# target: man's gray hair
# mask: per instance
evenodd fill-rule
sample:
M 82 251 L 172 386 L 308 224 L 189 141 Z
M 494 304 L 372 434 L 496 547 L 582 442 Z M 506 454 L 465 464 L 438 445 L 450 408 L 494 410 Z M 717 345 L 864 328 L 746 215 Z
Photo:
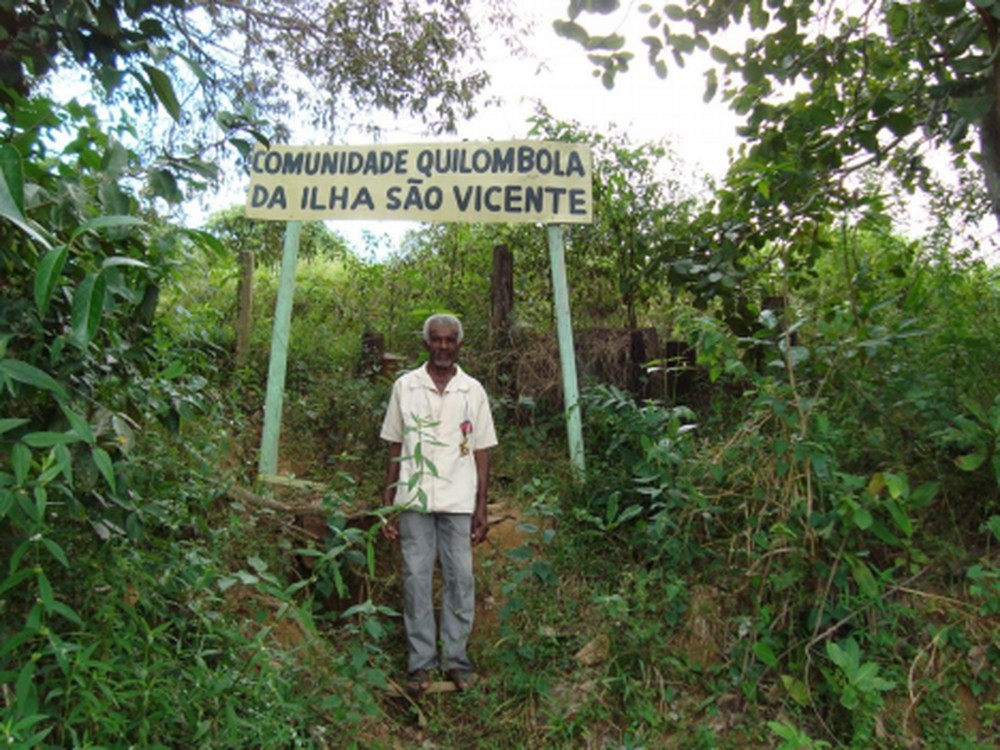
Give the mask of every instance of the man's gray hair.
M 441 326 L 457 330 L 458 337 L 458 343 L 462 343 L 464 336 L 463 327 L 461 321 L 454 315 L 442 313 L 432 315 L 425 320 L 423 327 L 423 341 L 430 344 L 430 331 L 432 327 Z

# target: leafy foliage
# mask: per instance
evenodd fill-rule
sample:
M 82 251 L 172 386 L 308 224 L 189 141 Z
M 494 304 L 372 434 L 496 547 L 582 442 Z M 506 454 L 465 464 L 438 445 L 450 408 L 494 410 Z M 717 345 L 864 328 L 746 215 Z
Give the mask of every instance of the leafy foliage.
M 986 182 L 995 205 L 996 110 L 994 56 L 997 38 L 992 2 L 887 3 L 877 8 L 832 2 L 720 2 L 693 0 L 686 3 L 640 6 L 654 33 L 643 37 L 649 63 L 664 77 L 672 64 L 681 67 L 696 53 L 709 53 L 714 65 L 706 74 L 706 99 L 719 95 L 747 120 L 741 132 L 750 145 L 747 154 L 758 202 L 789 207 L 791 221 L 855 202 L 846 176 L 871 164 L 886 165 L 908 187 L 932 185 L 922 146 L 927 142 L 952 148 L 956 167 L 964 168 L 977 126 L 980 131 Z M 586 46 L 594 39 L 576 20 L 585 12 L 618 10 L 620 3 L 591 4 L 572 2 L 569 7 L 573 37 Z M 618 55 L 590 56 L 610 87 L 617 73 L 628 69 Z

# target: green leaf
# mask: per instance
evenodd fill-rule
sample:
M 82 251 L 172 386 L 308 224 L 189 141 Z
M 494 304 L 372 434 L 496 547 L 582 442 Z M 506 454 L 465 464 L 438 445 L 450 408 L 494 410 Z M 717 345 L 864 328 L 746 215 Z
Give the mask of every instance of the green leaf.
M 171 171 L 164 169 L 155 169 L 150 172 L 149 181 L 151 190 L 154 196 L 160 197 L 171 203 L 178 203 L 182 201 L 184 196 L 179 187 L 175 176 Z
M 871 527 L 874 519 L 870 511 L 864 507 L 857 507 L 853 514 L 853 522 L 856 527 L 861 530 L 866 530 Z
M 31 639 L 35 634 L 31 629 L 22 629 L 12 635 L 2 643 L 0 643 L 0 659 L 2 659 L 8 654 L 13 652 L 24 643 Z M 31 571 L 22 571 L 7 580 L 17 578 L 19 582 L 29 575 Z
M 154 94 L 175 122 L 180 122 L 181 108 L 170 79 L 162 70 L 153 66 L 144 64 L 143 68 L 147 75 Z
M 63 549 L 54 541 L 48 538 L 43 537 L 42 542 L 51 555 L 62 564 L 65 568 L 69 569 L 70 567 L 67 555 Z
M 895 113 L 887 118 L 886 125 L 895 137 L 902 138 L 912 133 L 916 126 L 915 122 L 910 115 L 903 113 Z
M 0 421 L 0 435 L 28 423 L 30 420 L 23 418 L 2 418 Z
M 886 525 L 876 518 L 871 528 L 871 533 L 883 542 L 896 546 L 903 546 L 901 540 L 894 534 L 889 529 Z
M 909 495 L 909 485 L 906 476 L 887 472 L 883 472 L 883 478 L 888 489 L 890 497 L 894 499 L 904 498 Z
M 148 222 L 138 217 L 127 215 L 103 215 L 87 221 L 81 224 L 74 232 L 74 238 L 79 236 L 87 232 L 108 229 L 116 229 L 130 227 L 138 227 L 145 226 Z
M 870 568 L 861 560 L 853 557 L 848 559 L 853 577 L 858 586 L 860 592 L 865 596 L 872 599 L 876 598 L 879 594 L 879 588 L 878 583 Z
M 984 463 L 987 457 L 986 453 L 974 453 L 961 456 L 955 459 L 956 464 L 962 471 L 975 471 Z
M 201 247 L 215 253 L 220 258 L 226 257 L 228 251 L 226 245 L 216 236 L 206 231 L 189 229 L 180 229 L 181 233 L 191 239 Z
M 532 552 L 530 548 L 526 546 L 514 548 L 508 550 L 504 553 L 507 558 L 517 561 L 526 561 L 532 559 Z
M 995 98 L 992 94 L 984 95 L 963 98 L 954 100 L 953 106 L 956 113 L 968 122 L 977 122 L 988 113 L 994 104 Z
M 73 431 L 67 432 L 38 431 L 29 433 L 22 438 L 23 443 L 34 448 L 40 448 L 51 447 L 57 445 L 65 445 L 79 442 L 83 439 Z
M 940 488 L 940 482 L 930 482 L 920 486 L 910 494 L 908 502 L 909 506 L 915 509 L 923 508 L 933 500 Z
M 668 19 L 676 22 L 683 21 L 686 16 L 686 12 L 683 7 L 676 5 L 668 5 L 664 7 L 664 12 Z
M 14 472 L 15 482 L 19 485 L 24 484 L 30 469 L 31 459 L 31 451 L 27 446 L 20 442 L 13 444 L 11 451 L 11 466 Z
M 50 243 L 25 215 L 23 210 L 24 202 L 23 176 L 22 163 L 20 152 L 13 145 L 7 144 L 0 148 L 0 217 L 4 218 L 17 226 L 46 249 L 50 248 Z
M 68 448 L 64 445 L 54 447 L 53 452 L 55 456 L 57 467 L 62 474 L 66 482 L 71 486 L 74 484 L 73 471 L 73 461 L 72 456 Z
M 86 418 L 64 405 L 62 407 L 63 413 L 69 422 L 73 432 L 83 441 L 91 445 L 97 442 L 92 429 Z
M 567 21 L 557 20 L 553 22 L 553 28 L 558 35 L 565 38 L 585 46 L 589 39 L 589 35 L 585 28 L 578 24 L 572 21 Z
M 758 659 L 767 666 L 773 668 L 778 665 L 778 659 L 772 648 L 766 643 L 762 641 L 758 641 L 754 646 L 754 652 Z
M 99 326 L 106 298 L 107 284 L 106 278 L 102 275 L 88 274 L 78 286 L 74 294 L 71 317 L 72 342 L 83 350 L 95 336 Z
M 0 374 L 33 387 L 49 391 L 61 398 L 66 398 L 67 394 L 62 385 L 45 372 L 30 364 L 16 359 L 5 359 L 0 361 Z
M 37 575 L 37 580 L 39 592 L 39 597 L 47 612 L 52 612 L 55 600 L 54 591 L 45 573 L 40 571 Z
M 906 537 L 910 537 L 913 531 L 912 522 L 905 510 L 899 503 L 889 498 L 886 502 L 886 506 L 893 520 L 897 527 Z
M 36 670 L 36 662 L 32 660 L 27 660 L 19 673 L 15 684 L 14 701 L 20 712 L 32 722 L 36 718 L 29 715 L 36 713 L 38 702 L 37 692 L 34 679 Z M 33 745 L 24 745 L 28 748 Z
M 806 706 L 810 703 L 808 689 L 804 682 L 789 675 L 782 675 L 781 678 L 783 685 L 791 698 L 800 706 Z
M 76 612 L 68 606 L 58 600 L 54 600 L 51 611 L 80 626 L 84 624 L 82 620 Z
M 94 463 L 102 475 L 113 492 L 116 492 L 116 484 L 114 471 L 112 461 L 109 454 L 103 449 L 96 446 L 92 448 L 92 455 Z
M 60 277 L 68 255 L 68 245 L 62 245 L 48 251 L 39 263 L 34 280 L 34 299 L 40 314 L 45 317 L 53 294 Z
M 10 510 L 14 505 L 16 501 L 14 493 L 6 489 L 0 488 L 0 520 L 6 517 Z
M 0 202 L 5 214 L 8 208 L 19 217 L 24 217 L 24 193 L 22 160 L 21 155 L 17 148 L 9 144 L 5 144 L 0 150 L 0 174 L 3 178 L 0 185 L 0 194 L 5 197 Z M 9 201 L 9 205 L 4 204 Z

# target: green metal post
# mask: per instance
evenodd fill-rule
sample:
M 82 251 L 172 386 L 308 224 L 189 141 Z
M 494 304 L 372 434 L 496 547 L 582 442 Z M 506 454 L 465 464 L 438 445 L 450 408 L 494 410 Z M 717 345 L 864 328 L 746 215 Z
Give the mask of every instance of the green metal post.
M 273 475 L 277 473 L 278 457 L 285 380 L 297 257 L 302 221 L 290 221 L 286 226 L 279 285 L 276 302 L 272 334 L 259 467 L 259 475 Z
M 566 273 L 564 244 L 562 226 L 550 225 L 547 229 L 561 366 L 570 458 L 579 478 L 584 477 L 585 465 L 581 417 L 568 288 Z

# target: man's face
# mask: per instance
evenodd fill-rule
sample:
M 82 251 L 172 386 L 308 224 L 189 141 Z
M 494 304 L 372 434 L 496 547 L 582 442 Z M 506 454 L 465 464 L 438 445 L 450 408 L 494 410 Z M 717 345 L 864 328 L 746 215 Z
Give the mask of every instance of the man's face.
M 428 351 L 431 363 L 434 367 L 442 369 L 450 369 L 456 363 L 461 344 L 458 340 L 458 330 L 451 326 L 438 324 L 429 327 L 429 340 L 424 343 Z

